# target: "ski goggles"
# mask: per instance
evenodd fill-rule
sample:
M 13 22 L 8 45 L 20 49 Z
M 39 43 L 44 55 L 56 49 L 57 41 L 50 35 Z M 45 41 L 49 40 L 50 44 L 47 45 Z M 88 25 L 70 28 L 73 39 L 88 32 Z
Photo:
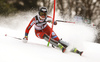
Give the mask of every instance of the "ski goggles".
M 45 12 L 40 12 L 40 16 L 46 16 L 48 14 Z

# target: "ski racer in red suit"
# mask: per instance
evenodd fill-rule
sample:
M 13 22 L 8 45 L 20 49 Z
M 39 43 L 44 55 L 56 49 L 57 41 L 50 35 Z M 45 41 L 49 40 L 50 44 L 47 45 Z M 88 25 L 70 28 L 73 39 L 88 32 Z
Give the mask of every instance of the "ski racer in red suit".
M 44 7 L 42 7 L 40 8 L 38 13 L 40 14 L 38 15 L 37 15 L 34 17 L 32 19 L 27 27 L 25 31 L 25 37 L 22 39 L 25 41 L 22 41 L 26 43 L 28 39 L 28 36 L 29 32 L 33 25 L 36 25 L 34 26 L 35 28 L 35 34 L 38 38 L 43 39 L 45 39 L 47 42 L 49 40 L 49 36 L 50 36 L 51 29 L 47 23 L 49 22 L 50 23 L 51 22 L 52 24 L 52 17 L 48 16 L 47 13 L 47 9 Z M 66 52 L 65 51 L 68 46 L 68 43 L 65 42 L 59 39 L 59 38 L 53 30 L 52 33 L 51 37 L 50 42 L 52 45 L 53 48 L 55 46 L 61 48 L 62 50 L 62 52 Z M 57 25 L 57 23 L 58 22 L 54 21 L 54 25 Z

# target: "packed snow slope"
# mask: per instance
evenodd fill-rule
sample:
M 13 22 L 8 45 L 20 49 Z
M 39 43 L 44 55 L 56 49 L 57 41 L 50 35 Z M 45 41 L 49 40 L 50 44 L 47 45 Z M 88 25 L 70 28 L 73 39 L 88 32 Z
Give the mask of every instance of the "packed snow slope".
M 35 35 L 34 31 L 34 27 L 30 30 L 28 43 L 23 43 L 22 40 L 18 40 L 11 37 L 15 37 L 22 38 L 24 37 L 25 29 L 29 22 L 35 14 L 33 14 L 30 12 L 26 12 L 24 13 L 16 14 L 15 16 L 5 17 L 0 17 L 0 21 L 1 20 L 4 22 L 0 22 L 0 62 L 100 62 L 100 44 L 94 43 L 95 38 L 96 34 L 96 30 L 90 26 L 84 24 L 80 24 L 62 23 L 58 23 L 55 27 L 54 25 L 54 30 L 59 37 L 59 38 L 63 38 L 62 39 L 70 44 L 65 53 L 62 53 L 60 49 L 56 48 L 52 48 L 51 45 L 48 48 L 47 46 L 47 42 L 45 40 L 37 38 Z M 71 52 L 69 51 L 74 47 L 75 47 L 80 50 L 84 52 L 82 56 L 79 55 Z M 59 19 L 60 17 L 58 18 L 56 14 L 56 19 Z M 50 26 L 52 25 L 50 24 L 49 24 Z M 7 34 L 7 36 L 4 35 Z

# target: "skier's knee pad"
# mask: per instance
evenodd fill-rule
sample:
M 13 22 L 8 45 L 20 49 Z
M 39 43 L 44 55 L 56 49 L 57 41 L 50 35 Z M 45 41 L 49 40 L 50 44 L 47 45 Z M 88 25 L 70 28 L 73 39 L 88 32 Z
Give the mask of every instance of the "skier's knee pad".
M 56 36 L 55 32 L 52 32 L 52 36 L 51 36 L 54 40 L 59 41 L 59 39 L 57 35 Z
M 55 39 L 53 40 L 59 41 L 59 38 L 57 37 L 52 39 Z

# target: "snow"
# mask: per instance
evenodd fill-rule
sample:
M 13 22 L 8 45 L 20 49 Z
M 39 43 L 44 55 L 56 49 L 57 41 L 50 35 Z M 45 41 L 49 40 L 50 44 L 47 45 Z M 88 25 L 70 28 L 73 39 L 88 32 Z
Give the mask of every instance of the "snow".
M 15 16 L 7 18 L 9 21 L 9 19 L 12 20 L 16 21 L 15 25 L 14 23 L 13 25 L 11 21 L 10 27 L 9 24 L 8 24 L 1 26 L 0 24 L 0 31 L 1 29 L 0 34 L 0 62 L 100 62 L 100 44 L 94 43 L 95 38 L 96 34 L 96 30 L 93 28 L 89 26 L 82 24 L 63 23 L 60 23 L 59 21 L 58 25 L 54 26 L 54 30 L 59 37 L 60 38 L 61 38 L 65 41 L 69 43 L 71 45 L 66 49 L 68 50 L 64 53 L 62 53 L 60 49 L 54 48 L 51 47 L 51 44 L 48 48 L 47 46 L 47 42 L 45 40 L 37 38 L 35 35 L 34 30 L 34 28 L 33 28 L 30 30 L 28 43 L 24 43 L 20 40 L 18 40 L 11 37 L 16 37 L 23 38 L 24 36 L 24 32 L 26 27 L 29 22 L 33 15 L 31 16 L 27 14 L 27 15 L 23 14 L 25 15 L 22 17 L 20 17 L 18 14 L 16 18 Z M 83 55 L 81 56 L 77 54 L 70 52 L 70 48 L 71 50 L 74 46 L 75 47 L 82 51 L 84 51 Z M 23 18 L 24 17 L 26 17 L 26 16 L 30 16 L 25 19 Z M 5 20 L 3 17 L 2 20 Z M 19 24 L 19 21 L 18 20 L 21 20 Z M 22 20 L 25 20 L 24 23 Z M 7 36 L 4 35 L 7 34 Z M 29 20 L 29 21 L 25 21 L 28 20 Z M 22 24 L 20 24 L 21 23 L 22 21 Z M 51 25 L 50 23 L 49 25 Z

